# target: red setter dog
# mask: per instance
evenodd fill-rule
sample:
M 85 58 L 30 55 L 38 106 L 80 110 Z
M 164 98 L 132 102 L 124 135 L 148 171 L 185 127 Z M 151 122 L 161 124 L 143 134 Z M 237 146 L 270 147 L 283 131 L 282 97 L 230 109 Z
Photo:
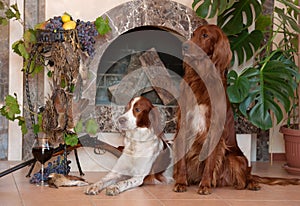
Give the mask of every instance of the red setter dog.
M 183 192 L 187 190 L 187 186 L 193 184 L 199 184 L 198 193 L 205 195 L 211 193 L 211 187 L 233 186 L 237 189 L 241 189 L 260 190 L 259 183 L 270 184 L 300 184 L 299 179 L 290 179 L 259 177 L 251 174 L 251 167 L 248 167 L 248 161 L 240 149 L 237 144 L 234 123 L 234 118 L 230 103 L 226 95 L 226 71 L 230 63 L 232 56 L 228 39 L 221 29 L 214 25 L 204 25 L 195 30 L 191 39 L 183 44 L 184 62 L 185 73 L 184 80 L 181 84 L 181 95 L 179 99 L 179 104 L 177 132 L 175 136 L 174 147 L 175 156 L 174 175 L 175 184 L 174 189 L 175 192 Z M 208 142 L 209 145 L 213 145 L 205 157 L 201 159 L 201 150 L 204 149 L 209 134 L 209 128 L 216 124 L 212 121 L 213 113 L 213 106 L 218 105 L 223 105 L 224 115 L 224 124 L 220 126 L 220 134 L 215 145 Z M 214 92 L 214 85 L 217 86 L 218 82 L 214 80 L 217 75 L 221 82 L 224 98 L 217 98 L 212 105 L 211 93 L 209 93 L 209 89 Z M 199 52 L 195 54 L 196 47 L 202 49 L 204 55 L 199 54 Z M 196 71 L 199 67 L 204 70 L 201 77 L 199 75 L 200 71 Z M 212 62 L 216 69 L 211 69 Z M 203 79 L 210 79 L 207 84 Z M 189 62 L 195 65 L 193 68 Z M 215 76 L 211 75 L 215 71 Z

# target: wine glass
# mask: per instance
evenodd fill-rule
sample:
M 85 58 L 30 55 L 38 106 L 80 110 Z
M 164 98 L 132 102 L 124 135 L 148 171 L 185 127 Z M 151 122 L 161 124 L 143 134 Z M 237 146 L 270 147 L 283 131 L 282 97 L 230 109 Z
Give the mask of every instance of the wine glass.
M 36 137 L 34 144 L 32 148 L 32 153 L 36 160 L 40 162 L 42 166 L 41 167 L 41 182 L 37 184 L 43 186 L 45 186 L 46 185 L 44 181 L 44 163 L 50 159 L 51 159 L 54 149 L 52 145 L 50 143 L 48 138 L 46 137 L 38 137 L 37 139 Z

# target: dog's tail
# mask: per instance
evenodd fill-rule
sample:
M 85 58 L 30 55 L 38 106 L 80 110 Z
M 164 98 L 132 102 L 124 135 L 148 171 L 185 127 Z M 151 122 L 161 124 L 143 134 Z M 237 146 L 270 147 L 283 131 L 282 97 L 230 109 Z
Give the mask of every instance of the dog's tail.
M 261 177 L 256 175 L 252 175 L 252 179 L 258 183 L 260 183 L 270 185 L 300 185 L 300 179 L 296 178 L 287 178 L 271 177 Z

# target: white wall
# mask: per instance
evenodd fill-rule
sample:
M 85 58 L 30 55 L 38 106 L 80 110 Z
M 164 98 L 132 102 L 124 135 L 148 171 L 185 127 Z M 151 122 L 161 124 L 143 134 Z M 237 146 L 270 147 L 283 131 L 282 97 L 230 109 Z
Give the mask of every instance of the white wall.
M 94 20 L 99 16 L 113 8 L 123 3 L 130 1 L 131 0 L 88 0 L 84 1 L 80 0 L 71 0 L 73 1 L 65 0 L 46 0 L 46 19 L 47 19 L 54 16 L 64 14 L 62 13 L 67 12 L 72 15 L 74 19 L 81 18 L 79 19 L 86 20 Z M 191 8 L 191 7 L 193 0 L 173 0 Z
M 21 57 L 16 54 L 12 52 L 12 49 L 10 49 L 9 59 L 9 94 L 12 95 L 16 92 L 18 100 L 21 105 L 23 101 L 23 74 L 21 71 L 23 63 Z M 20 127 L 18 126 L 18 122 L 13 122 L 9 121 L 8 137 L 8 160 L 22 160 L 22 135 Z M 19 22 L 15 21 L 10 21 L 10 29 L 9 36 L 10 48 L 14 42 L 18 40 L 22 37 L 23 33 L 23 26 Z M 21 11 L 23 11 L 23 1 L 17 1 L 18 6 Z M 11 1 L 11 4 L 16 3 L 16 1 Z M 23 15 L 23 13 L 20 14 Z

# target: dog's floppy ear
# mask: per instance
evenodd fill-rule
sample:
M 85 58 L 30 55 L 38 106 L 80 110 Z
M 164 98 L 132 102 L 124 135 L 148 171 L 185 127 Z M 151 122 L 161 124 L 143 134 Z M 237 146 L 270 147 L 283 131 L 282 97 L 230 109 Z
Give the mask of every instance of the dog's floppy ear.
M 160 113 L 157 107 L 153 107 L 149 113 L 150 126 L 153 128 L 155 135 L 160 136 L 163 131 L 163 130 L 162 121 L 161 123 L 162 117 L 161 119 Z
M 215 64 L 217 69 L 222 70 L 221 72 L 222 72 L 227 69 L 230 65 L 231 60 L 232 56 L 232 52 L 231 50 L 229 41 L 227 37 L 222 31 L 222 30 L 218 28 L 219 29 L 215 29 L 215 31 L 217 34 L 218 38 L 216 42 L 214 42 L 214 49 L 213 53 L 212 58 L 213 63 Z

